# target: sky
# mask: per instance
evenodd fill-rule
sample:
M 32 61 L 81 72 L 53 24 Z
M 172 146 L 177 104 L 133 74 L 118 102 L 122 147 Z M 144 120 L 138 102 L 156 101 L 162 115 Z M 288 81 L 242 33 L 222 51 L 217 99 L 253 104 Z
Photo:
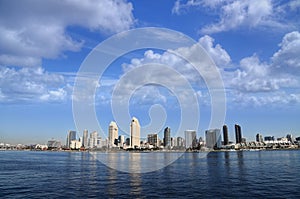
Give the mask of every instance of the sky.
M 133 51 L 119 57 L 109 65 L 99 79 L 92 82 L 91 88 L 96 88 L 93 107 L 100 127 L 78 125 L 74 118 L 74 105 L 77 99 L 73 92 L 78 72 L 90 53 L 101 43 L 121 32 L 150 27 L 170 29 L 181 33 L 192 39 L 201 46 L 213 61 L 223 81 L 226 98 L 226 108 L 224 122 L 229 128 L 230 140 L 234 141 L 234 124 L 241 124 L 243 136 L 249 140 L 254 140 L 257 133 L 282 137 L 289 133 L 296 137 L 300 136 L 300 19 L 300 2 L 296 0 L 287 1 L 257 0 L 225 0 L 153 1 L 149 0 L 141 1 L 110 0 L 94 1 L 74 1 L 0 0 L 0 143 L 24 144 L 45 143 L 52 138 L 61 140 L 64 144 L 68 130 L 77 130 L 79 137 L 85 127 L 90 132 L 96 130 L 105 137 L 110 121 L 116 121 L 120 126 L 120 134 L 128 135 L 130 119 L 124 116 L 123 121 L 117 108 L 112 105 L 113 91 L 121 80 L 132 72 L 129 81 L 123 81 L 115 103 L 121 103 L 121 99 L 126 99 L 130 117 L 135 116 L 146 130 L 141 134 L 158 133 L 162 140 L 163 127 L 169 126 L 174 137 L 179 127 L 181 119 L 181 108 L 194 109 L 195 104 L 180 103 L 180 99 L 197 97 L 200 119 L 197 128 L 197 137 L 204 137 L 204 131 L 208 129 L 212 113 L 212 95 L 209 91 L 204 78 L 186 61 L 167 50 L 148 48 Z M 176 96 L 169 88 L 156 84 L 139 85 L 127 99 L 132 83 L 149 78 L 158 82 L 162 80 L 173 85 L 180 81 L 176 74 L 180 74 L 190 83 L 194 95 L 187 95 L 185 90 L 178 89 Z M 188 56 L 193 51 L 192 46 L 174 50 Z M 178 73 L 167 73 L 165 68 L 158 69 L 165 64 Z M 150 67 L 135 74 L 141 66 Z M 155 71 L 150 71 L 152 64 L 156 65 Z M 148 124 L 158 124 L 152 128 Z

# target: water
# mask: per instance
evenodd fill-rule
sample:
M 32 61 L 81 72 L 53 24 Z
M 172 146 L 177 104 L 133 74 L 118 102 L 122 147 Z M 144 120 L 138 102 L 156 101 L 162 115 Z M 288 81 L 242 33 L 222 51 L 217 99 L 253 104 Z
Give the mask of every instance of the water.
M 149 173 L 130 173 L 122 172 L 109 168 L 97 160 L 94 155 L 87 152 L 40 152 L 18 151 L 0 151 L 0 198 L 7 198 L 129 198 L 300 198 L 300 151 L 266 151 L 214 152 L 210 153 L 204 158 L 200 158 L 198 153 L 186 153 L 180 158 L 165 168 Z

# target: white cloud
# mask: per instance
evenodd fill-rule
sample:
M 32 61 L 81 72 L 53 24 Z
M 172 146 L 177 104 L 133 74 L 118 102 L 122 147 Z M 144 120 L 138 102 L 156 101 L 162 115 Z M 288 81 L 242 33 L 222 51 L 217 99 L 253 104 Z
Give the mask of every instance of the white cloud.
M 213 38 L 207 35 L 205 35 L 199 39 L 199 44 L 206 50 L 209 55 L 214 61 L 217 66 L 221 68 L 229 65 L 231 61 L 231 59 L 228 53 L 224 50 L 220 44 L 215 44 L 217 45 L 213 46 L 214 40 Z
M 270 66 L 266 63 L 262 63 L 256 55 L 245 58 L 240 61 L 240 68 L 238 69 L 232 74 L 232 78 L 231 82 L 230 87 L 244 93 L 251 92 L 269 92 L 281 89 L 282 88 L 292 86 L 297 84 L 297 80 L 290 77 L 290 76 L 282 74 L 282 75 L 275 76 L 271 73 Z
M 283 38 L 281 43 L 280 44 L 280 49 L 273 55 L 272 60 L 273 68 L 275 71 L 284 72 L 292 74 L 299 75 L 300 73 L 300 56 L 299 58 L 300 52 L 300 34 L 297 30 L 293 32 L 287 33 Z
M 61 55 L 65 51 L 79 51 L 84 41 L 76 41 L 68 35 L 67 28 L 71 26 L 79 26 L 87 28 L 93 31 L 98 31 L 108 33 L 113 33 L 128 29 L 134 24 L 134 18 L 132 14 L 133 5 L 122 0 L 84 1 L 60 1 L 56 0 L 52 1 L 33 1 L 25 0 L 20 2 L 10 1 L 2 2 L 3 6 L 0 6 L 0 64 L 8 66 L 40 66 L 42 58 L 56 58 Z
M 25 102 L 32 103 L 38 101 L 61 101 L 66 99 L 67 95 L 68 89 L 65 85 L 64 77 L 62 75 L 54 74 L 45 71 L 41 68 L 24 68 L 18 69 L 6 67 L 0 67 L 0 102 L 7 103 L 12 103 L 20 101 Z
M 284 8 L 279 4 L 275 4 L 270 0 L 245 0 L 241 1 L 237 0 L 189 0 L 185 3 L 180 3 L 180 1 L 176 1 L 172 10 L 172 13 L 176 14 L 180 14 L 185 11 L 192 7 L 200 7 L 205 9 L 202 9 L 211 13 L 216 13 L 219 18 L 218 22 L 210 24 L 202 28 L 200 32 L 207 34 L 219 32 L 226 31 L 240 27 L 245 27 L 249 28 L 258 27 L 268 27 L 280 29 L 290 27 L 290 24 L 285 23 L 284 20 L 286 10 L 281 10 Z M 294 7 L 297 5 L 290 5 Z

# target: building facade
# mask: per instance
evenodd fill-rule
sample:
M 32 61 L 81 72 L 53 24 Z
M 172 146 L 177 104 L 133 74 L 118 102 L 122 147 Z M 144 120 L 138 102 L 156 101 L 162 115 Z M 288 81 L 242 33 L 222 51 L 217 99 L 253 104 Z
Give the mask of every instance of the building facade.
M 139 122 L 137 118 L 133 117 L 130 124 L 130 147 L 133 148 L 140 147 L 140 126 Z
M 223 125 L 223 140 L 224 138 L 223 143 L 224 145 L 228 145 L 229 143 L 228 133 L 228 129 L 227 125 Z
M 167 126 L 164 130 L 164 141 L 163 139 L 164 147 L 166 148 L 170 148 L 171 146 L 171 129 L 168 127 Z
M 116 123 L 112 121 L 111 122 L 109 125 L 108 134 L 108 143 L 109 147 L 116 147 L 117 145 L 116 140 L 118 140 L 118 127 Z
M 185 133 L 185 147 L 188 148 L 193 148 L 197 147 L 197 142 L 196 131 L 194 130 L 186 130 Z
M 206 143 L 206 147 L 210 149 L 214 149 L 221 148 L 221 138 L 220 129 L 209 129 L 211 130 L 206 130 L 205 133 Z
M 242 143 L 242 134 L 240 125 L 236 124 L 235 125 L 235 130 L 236 140 L 236 144 L 241 143 Z

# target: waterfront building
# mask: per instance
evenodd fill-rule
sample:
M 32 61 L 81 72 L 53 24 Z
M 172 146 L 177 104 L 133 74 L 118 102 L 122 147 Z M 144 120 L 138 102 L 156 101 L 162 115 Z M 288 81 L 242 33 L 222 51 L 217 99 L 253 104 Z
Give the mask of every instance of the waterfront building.
M 50 140 L 47 142 L 47 147 L 49 148 L 53 148 L 58 149 L 56 148 L 61 148 L 61 146 L 62 146 L 60 141 L 56 140 L 52 140 L 54 139 Z
M 170 148 L 171 146 L 171 129 L 168 127 L 167 126 L 164 130 L 164 141 L 163 139 L 164 147 L 166 148 Z
M 186 130 L 185 133 L 185 147 L 188 148 L 193 148 L 197 147 L 197 143 L 196 132 L 195 130 Z
M 67 148 L 70 148 L 71 142 L 74 140 L 76 140 L 76 131 L 69 130 L 71 131 L 68 132 L 67 139 Z
M 118 128 L 116 123 L 112 121 L 111 122 L 109 125 L 108 141 L 109 147 L 115 147 L 117 146 L 116 139 L 118 140 Z
M 235 125 L 235 129 L 236 143 L 237 144 L 242 142 L 242 134 L 240 125 L 236 124 Z
M 126 138 L 125 143 L 125 144 L 128 148 L 130 145 L 130 138 Z
M 291 134 L 287 134 L 286 136 L 287 140 L 291 142 L 292 143 L 294 143 L 293 136 Z
M 86 148 L 88 147 L 88 131 L 86 128 L 83 132 L 82 146 Z
M 121 135 L 118 137 L 119 147 L 123 147 L 123 145 L 125 141 L 125 136 L 123 135 Z
M 79 140 L 72 140 L 70 145 L 70 149 L 76 149 L 74 150 L 80 149 L 81 145 L 82 147 L 82 142 Z
M 184 147 L 184 139 L 181 137 L 177 137 L 177 147 L 181 148 Z
M 133 148 L 139 148 L 140 146 L 140 126 L 139 122 L 137 118 L 133 117 L 130 124 L 130 146 Z
M 221 148 L 221 138 L 220 129 L 210 129 L 205 131 L 206 145 L 207 148 L 214 149 Z
M 265 136 L 264 139 L 264 141 L 275 141 L 275 140 L 274 136 Z
M 91 133 L 90 134 L 89 143 L 89 147 L 92 148 L 96 148 L 98 144 L 98 133 L 99 132 L 95 131 Z
M 227 145 L 229 144 L 228 133 L 228 129 L 227 125 L 223 125 L 223 137 L 224 141 L 223 139 L 224 143 L 222 144 Z
M 155 146 L 153 147 L 158 147 L 159 145 L 159 141 L 158 134 L 148 134 L 147 137 L 147 141 L 149 144 Z
M 256 142 L 261 142 L 259 143 L 263 142 L 263 138 L 261 134 L 257 133 L 259 134 L 256 134 Z

